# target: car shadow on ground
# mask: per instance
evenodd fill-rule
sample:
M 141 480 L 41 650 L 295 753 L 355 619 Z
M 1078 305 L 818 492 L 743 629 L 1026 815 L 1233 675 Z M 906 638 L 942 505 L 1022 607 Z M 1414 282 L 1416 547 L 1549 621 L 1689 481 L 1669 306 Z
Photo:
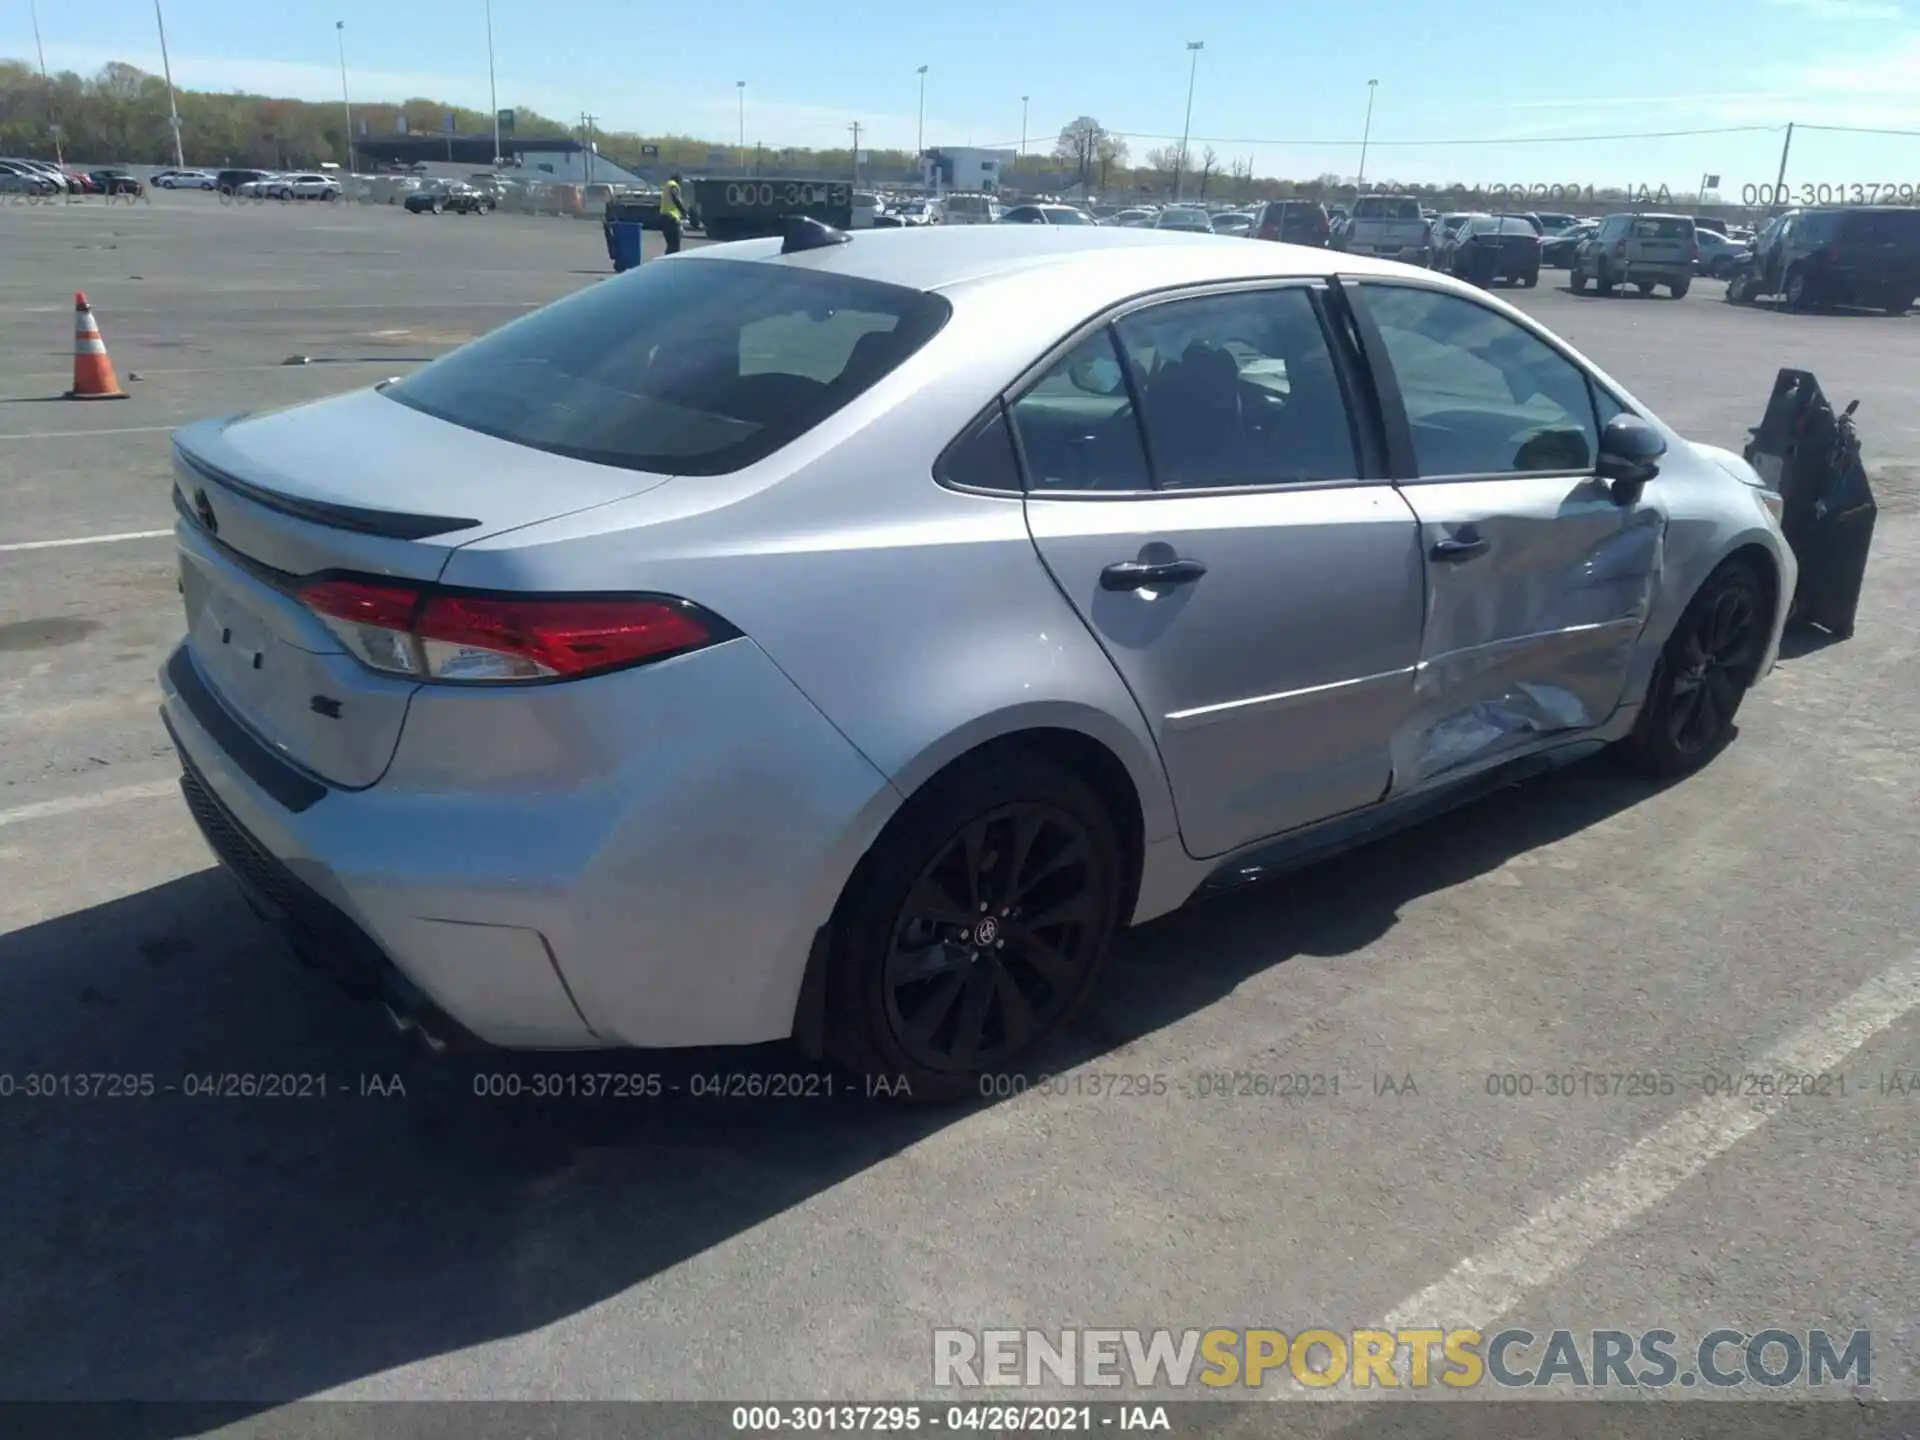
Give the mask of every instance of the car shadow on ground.
M 774 1100 L 691 1098 L 691 1077 L 723 1071 L 781 1075 L 799 1067 L 784 1045 L 746 1053 L 434 1058 L 406 1049 L 374 1012 L 341 999 L 293 964 L 277 938 L 245 911 L 224 874 L 210 869 L 0 937 L 0 1073 L 12 1095 L 0 1103 L 0 1275 L 0 1399 L 238 1401 L 260 1410 L 433 1356 L 540 1328 L 607 1299 L 871 1168 L 971 1111 L 916 1111 L 861 1095 Z M 1098 999 L 1040 1067 L 1056 1072 L 1166 1027 L 1227 996 L 1248 976 L 1302 957 L 1338 961 L 1391 931 L 1409 900 L 1461 882 L 1642 801 L 1656 790 L 1600 757 L 1300 873 L 1179 912 L 1124 936 Z M 659 1097 L 533 1099 L 527 1092 L 540 1075 L 659 1074 Z M 157 1408 L 116 1411 L 112 1433 L 137 1440 L 199 1432 L 187 1412 Z M 223 1093 L 250 1087 L 222 1077 L 281 1076 L 277 1097 Z

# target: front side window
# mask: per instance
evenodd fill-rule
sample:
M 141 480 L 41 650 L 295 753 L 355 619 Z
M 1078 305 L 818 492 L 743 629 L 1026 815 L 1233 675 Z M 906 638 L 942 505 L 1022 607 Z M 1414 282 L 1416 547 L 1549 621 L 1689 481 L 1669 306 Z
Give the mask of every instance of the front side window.
M 760 460 L 804 434 L 882 379 L 937 334 L 951 312 L 947 300 L 931 293 L 797 267 L 703 259 L 648 266 L 555 303 L 445 356 L 380 392 L 393 400 L 448 422 L 530 448 L 621 468 L 693 475 L 724 474 Z
M 1297 287 L 1215 295 L 1168 302 L 1123 317 L 1114 328 L 1135 376 L 1156 481 L 1165 489 L 1266 485 L 1350 479 L 1358 475 L 1355 439 L 1331 352 L 1307 290 Z
M 1586 376 L 1573 362 L 1516 323 L 1468 299 L 1423 288 L 1366 283 L 1360 289 L 1377 325 L 1405 405 L 1419 477 L 1515 474 L 1590 470 L 1597 456 L 1597 425 Z

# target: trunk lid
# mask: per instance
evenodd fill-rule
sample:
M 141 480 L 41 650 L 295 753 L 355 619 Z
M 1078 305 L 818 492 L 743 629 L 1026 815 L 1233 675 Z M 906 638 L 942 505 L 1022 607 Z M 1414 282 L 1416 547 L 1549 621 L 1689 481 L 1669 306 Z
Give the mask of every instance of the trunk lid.
M 663 484 L 670 476 L 595 465 L 518 446 L 427 416 L 369 389 L 274 414 L 195 423 L 175 433 L 175 487 L 181 587 L 193 662 L 222 706 L 277 754 L 330 784 L 359 789 L 378 782 L 394 752 L 416 682 L 379 675 L 359 663 L 297 598 L 301 580 L 331 570 L 431 582 L 461 545 L 638 494 Z

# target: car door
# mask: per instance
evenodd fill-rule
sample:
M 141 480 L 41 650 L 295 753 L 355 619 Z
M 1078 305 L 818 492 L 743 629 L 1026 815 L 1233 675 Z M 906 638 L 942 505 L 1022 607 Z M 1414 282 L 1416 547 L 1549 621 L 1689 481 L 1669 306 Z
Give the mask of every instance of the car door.
M 1360 409 L 1350 364 L 1324 327 L 1328 287 L 1299 282 L 1193 293 L 1136 306 L 1067 346 L 1009 406 L 1026 476 L 1028 525 L 1043 562 L 1129 686 L 1159 744 L 1187 850 L 1204 858 L 1382 798 L 1397 733 L 1410 714 L 1421 627 L 1423 573 L 1414 512 L 1384 476 L 1370 397 Z
M 1426 618 L 1416 682 L 1418 712 L 1394 761 L 1396 791 L 1593 728 L 1615 712 L 1659 581 L 1665 521 L 1655 484 L 1634 504 L 1621 506 L 1595 472 L 1601 415 L 1621 410 L 1569 356 L 1491 305 L 1432 287 L 1362 277 L 1350 286 L 1365 348 L 1378 380 L 1396 475 L 1420 522 L 1427 577 Z

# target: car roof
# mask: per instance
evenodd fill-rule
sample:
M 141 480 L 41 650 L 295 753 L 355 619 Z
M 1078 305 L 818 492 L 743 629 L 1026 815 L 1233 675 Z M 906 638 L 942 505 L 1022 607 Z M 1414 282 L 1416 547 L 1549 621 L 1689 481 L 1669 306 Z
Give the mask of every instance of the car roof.
M 1097 269 L 1116 297 L 1162 285 L 1268 277 L 1308 277 L 1347 273 L 1404 273 L 1405 266 L 1321 249 L 1153 229 L 1012 226 L 861 231 L 847 243 L 782 255 L 780 239 L 757 239 L 685 251 L 674 262 L 729 259 L 790 265 L 929 291 L 984 284 L 1046 268 Z

